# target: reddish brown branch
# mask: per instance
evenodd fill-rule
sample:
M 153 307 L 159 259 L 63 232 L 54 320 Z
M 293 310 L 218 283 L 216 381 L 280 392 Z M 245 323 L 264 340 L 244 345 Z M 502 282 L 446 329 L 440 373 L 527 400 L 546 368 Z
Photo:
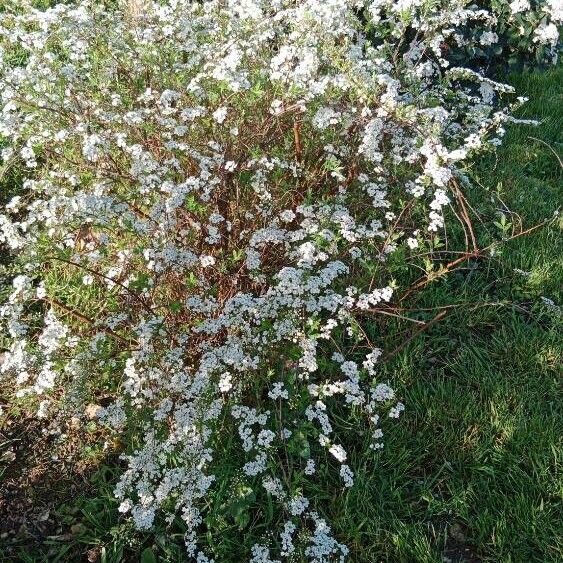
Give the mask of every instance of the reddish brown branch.
M 297 163 L 301 162 L 302 153 L 302 149 L 300 133 L 301 123 L 295 120 L 293 128 L 295 145 L 295 156 Z

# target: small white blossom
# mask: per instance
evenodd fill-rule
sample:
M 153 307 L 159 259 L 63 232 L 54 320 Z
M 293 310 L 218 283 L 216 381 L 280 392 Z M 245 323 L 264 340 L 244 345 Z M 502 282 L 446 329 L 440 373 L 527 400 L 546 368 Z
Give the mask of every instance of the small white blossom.
M 225 120 L 227 116 L 228 109 L 225 107 L 221 107 L 216 110 L 212 114 L 214 119 L 218 124 L 222 124 Z

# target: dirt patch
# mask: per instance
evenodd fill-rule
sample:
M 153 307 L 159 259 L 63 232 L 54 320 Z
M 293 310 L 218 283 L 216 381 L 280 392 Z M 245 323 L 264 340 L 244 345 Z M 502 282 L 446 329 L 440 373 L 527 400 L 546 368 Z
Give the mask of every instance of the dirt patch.
M 482 559 L 478 555 L 472 546 L 468 544 L 466 533 L 466 529 L 459 523 L 454 523 L 449 527 L 447 540 L 443 555 L 443 559 L 444 563 L 481 563 Z
M 73 530 L 63 529 L 56 516 L 57 508 L 91 489 L 89 478 L 100 462 L 99 456 L 84 457 L 85 449 L 103 443 L 104 437 L 101 430 L 89 433 L 80 432 L 69 423 L 62 427 L 62 431 L 46 425 L 35 416 L 28 413 L 5 417 L 0 432 L 0 542 L 3 557 L 10 555 L 10 551 L 22 546 L 39 545 L 50 537 L 68 534 Z

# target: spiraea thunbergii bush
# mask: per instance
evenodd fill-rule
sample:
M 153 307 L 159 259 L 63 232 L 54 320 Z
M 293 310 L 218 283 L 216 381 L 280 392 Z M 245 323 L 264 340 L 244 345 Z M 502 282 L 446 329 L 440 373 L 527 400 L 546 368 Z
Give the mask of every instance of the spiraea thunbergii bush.
M 216 532 L 207 516 L 217 490 L 252 496 L 272 513 L 280 528 L 269 529 L 247 555 L 253 563 L 283 560 L 344 561 L 349 549 L 332 535 L 319 500 L 304 494 L 321 461 L 339 476 L 342 487 L 353 487 L 355 468 L 350 465 L 342 422 L 359 432 L 371 432 L 373 449 L 381 449 L 384 427 L 404 409 L 391 388 L 378 377 L 379 346 L 366 327 L 366 317 L 395 298 L 392 263 L 407 264 L 420 249 L 431 250 L 444 228 L 444 209 L 460 196 L 456 181 L 464 162 L 486 146 L 501 142 L 511 88 L 477 73 L 472 57 L 458 58 L 459 49 L 495 49 L 499 21 L 516 26 L 523 17 L 537 22 L 530 45 L 553 55 L 561 13 L 554 1 L 532 8 L 527 1 L 493 2 L 489 10 L 467 1 L 379 0 L 271 0 L 72 2 L 41 11 L 17 0 L 4 2 L 0 17 L 0 130 L 4 171 L 22 168 L 24 181 L 0 217 L 0 241 L 14 256 L 1 314 L 6 332 L 2 385 L 15 385 L 14 400 L 35 402 L 38 416 L 54 426 L 66 416 L 85 421 L 84 408 L 102 395 L 113 399 L 97 411 L 98 423 L 126 437 L 125 469 L 114 493 L 139 529 L 150 529 L 156 520 L 184 520 L 188 556 L 202 563 L 214 555 L 206 543 Z

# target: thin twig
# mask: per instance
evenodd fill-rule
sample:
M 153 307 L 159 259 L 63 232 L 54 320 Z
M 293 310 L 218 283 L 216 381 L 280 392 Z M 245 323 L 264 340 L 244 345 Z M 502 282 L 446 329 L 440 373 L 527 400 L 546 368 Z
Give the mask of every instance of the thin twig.
M 95 321 L 89 317 L 82 313 L 73 309 L 61 302 L 56 299 L 52 298 L 44 298 L 42 299 L 52 306 L 59 307 L 71 315 L 94 326 L 96 325 Z M 104 327 L 103 331 L 110 334 L 119 340 L 129 345 L 132 343 L 108 327 Z
M 558 161 L 561 168 L 563 168 L 563 162 L 562 160 L 554 149 L 546 142 L 541 139 L 532 136 L 528 136 L 528 139 L 531 139 L 539 142 L 547 147 L 554 155 Z
M 411 341 L 424 332 L 431 328 L 440 321 L 448 314 L 448 310 L 442 310 L 431 320 L 412 333 L 411 335 L 396 348 L 391 352 L 384 356 L 384 360 L 386 361 L 393 357 L 406 347 Z
M 461 207 L 461 215 L 464 220 L 469 232 L 471 239 L 473 251 L 477 251 L 478 247 L 471 220 L 467 211 L 465 204 L 465 198 L 461 190 L 455 181 L 454 185 L 456 197 Z
M 483 248 L 470 252 L 465 253 L 459 258 L 448 263 L 440 270 L 416 281 L 398 300 L 399 304 L 402 301 L 416 290 L 425 286 L 432 281 L 442 277 L 450 272 L 453 268 L 466 261 L 472 259 L 479 259 L 483 258 L 484 254 L 492 248 L 497 243 L 493 243 Z M 548 219 L 525 230 L 515 234 L 502 241 L 504 243 L 528 234 L 548 224 L 552 220 Z
M 144 301 L 133 291 L 119 281 L 93 269 L 78 263 L 55 256 L 50 256 L 49 259 L 54 260 L 74 266 L 82 269 L 94 275 L 105 279 L 119 286 L 123 289 L 137 301 L 142 305 L 145 310 L 152 316 L 154 312 Z
M 302 148 L 301 142 L 300 131 L 301 123 L 296 120 L 294 123 L 293 127 L 295 146 L 295 157 L 297 163 L 301 162 Z
M 419 324 L 424 326 L 425 322 L 420 320 L 411 318 L 397 313 L 386 310 L 374 308 L 375 309 L 367 309 L 361 313 L 366 312 L 385 315 L 395 317 L 404 320 Z

